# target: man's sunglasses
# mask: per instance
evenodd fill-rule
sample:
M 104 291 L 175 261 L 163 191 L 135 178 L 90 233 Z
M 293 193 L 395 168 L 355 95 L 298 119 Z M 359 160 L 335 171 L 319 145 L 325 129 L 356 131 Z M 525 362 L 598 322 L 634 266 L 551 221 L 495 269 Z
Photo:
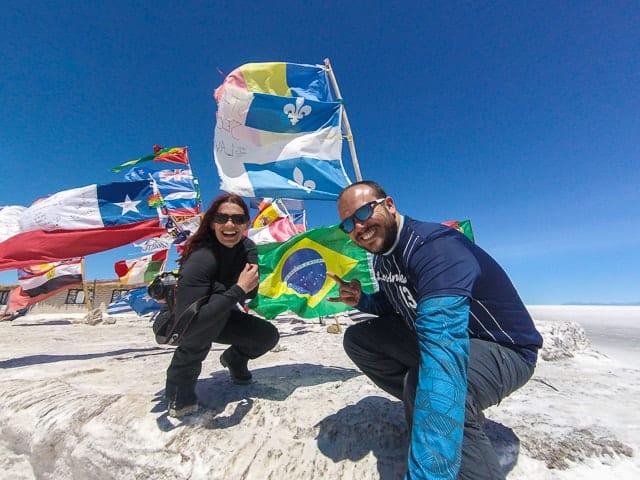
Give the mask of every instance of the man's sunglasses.
M 246 215 L 242 214 L 230 214 L 232 215 L 221 213 L 215 213 L 213 217 L 213 221 L 217 224 L 226 224 L 231 218 L 232 223 L 236 225 L 241 225 L 247 223 L 249 219 Z
M 340 229 L 346 233 L 350 233 L 355 229 L 355 221 L 364 222 L 371 218 L 376 207 L 386 200 L 382 198 L 367 203 L 360 207 L 355 211 L 353 215 L 343 220 L 339 225 Z

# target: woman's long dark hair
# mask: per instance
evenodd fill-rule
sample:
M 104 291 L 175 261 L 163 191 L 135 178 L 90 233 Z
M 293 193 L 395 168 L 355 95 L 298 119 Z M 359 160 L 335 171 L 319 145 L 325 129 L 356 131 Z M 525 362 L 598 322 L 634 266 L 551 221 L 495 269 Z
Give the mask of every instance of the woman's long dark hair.
M 241 207 L 248 222 L 250 217 L 249 210 L 243 199 L 239 195 L 226 193 L 218 196 L 212 202 L 202 218 L 198 229 L 187 241 L 178 264 L 182 265 L 193 252 L 204 245 L 209 244 L 216 241 L 215 234 L 211 227 L 214 215 L 222 203 L 232 203 Z

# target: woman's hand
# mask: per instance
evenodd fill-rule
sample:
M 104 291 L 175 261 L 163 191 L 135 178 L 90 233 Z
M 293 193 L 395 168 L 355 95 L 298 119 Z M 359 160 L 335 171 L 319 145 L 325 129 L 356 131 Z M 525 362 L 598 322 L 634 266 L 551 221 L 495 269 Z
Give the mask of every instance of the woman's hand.
M 258 265 L 256 264 L 247 263 L 241 272 L 236 285 L 240 286 L 245 293 L 249 293 L 257 287 L 259 283 L 259 272 Z

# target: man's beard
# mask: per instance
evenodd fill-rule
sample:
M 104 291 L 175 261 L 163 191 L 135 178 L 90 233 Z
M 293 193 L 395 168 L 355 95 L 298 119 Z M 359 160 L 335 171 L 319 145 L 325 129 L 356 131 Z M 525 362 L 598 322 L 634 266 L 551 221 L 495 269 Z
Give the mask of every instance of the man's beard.
M 394 218 L 392 215 L 388 214 L 388 216 L 385 216 L 385 221 L 383 226 L 382 224 L 384 238 L 381 246 L 379 250 L 370 252 L 374 254 L 383 254 L 389 251 L 395 242 L 398 232 L 398 228 Z
M 385 232 L 385 238 L 383 243 L 382 248 L 381 254 L 388 252 L 392 247 L 396 240 L 398 231 L 397 224 L 392 220 L 390 227 Z

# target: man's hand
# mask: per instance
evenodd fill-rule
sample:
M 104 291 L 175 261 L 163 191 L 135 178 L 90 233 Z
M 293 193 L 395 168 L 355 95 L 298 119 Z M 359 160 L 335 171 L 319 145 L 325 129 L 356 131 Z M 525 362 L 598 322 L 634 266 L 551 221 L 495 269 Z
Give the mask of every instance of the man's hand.
M 342 302 L 350 306 L 354 307 L 359 303 L 362 293 L 361 284 L 359 280 L 353 278 L 350 282 L 346 282 L 337 275 L 331 272 L 327 272 L 327 275 L 339 284 L 339 296 L 327 298 L 328 301 L 333 302 Z

